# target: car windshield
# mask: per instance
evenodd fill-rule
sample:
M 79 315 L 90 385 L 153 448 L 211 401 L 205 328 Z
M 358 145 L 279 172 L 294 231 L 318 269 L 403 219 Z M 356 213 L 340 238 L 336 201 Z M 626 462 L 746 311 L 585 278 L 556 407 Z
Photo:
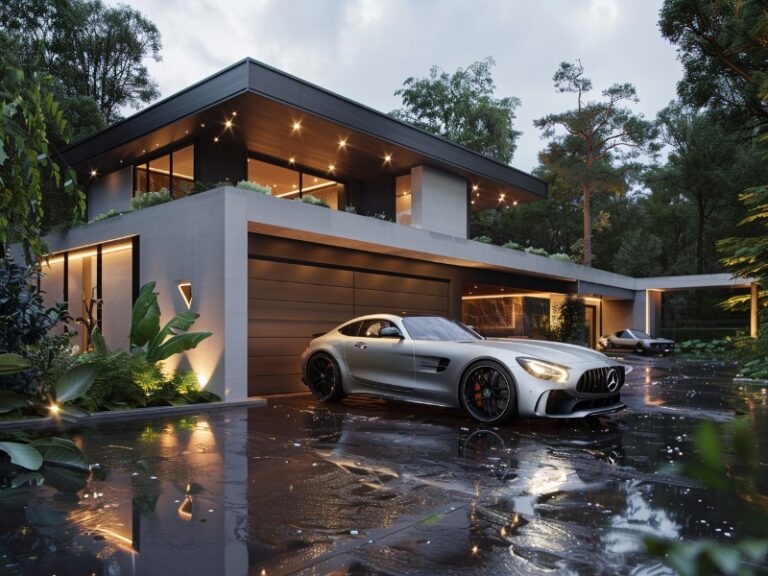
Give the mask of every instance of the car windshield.
M 639 330 L 632 330 L 632 332 L 637 338 L 642 339 L 649 339 L 652 337 L 651 336 L 644 332 Z
M 415 340 L 446 341 L 462 341 L 479 340 L 483 338 L 460 323 L 443 317 L 433 316 L 416 316 L 414 317 L 404 317 L 403 323 L 411 337 Z

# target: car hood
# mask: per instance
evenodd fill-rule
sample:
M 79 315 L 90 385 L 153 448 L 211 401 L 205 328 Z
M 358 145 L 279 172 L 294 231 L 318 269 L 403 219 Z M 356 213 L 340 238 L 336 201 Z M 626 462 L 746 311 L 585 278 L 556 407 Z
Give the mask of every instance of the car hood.
M 515 339 L 486 339 L 467 343 L 481 348 L 501 350 L 511 352 L 520 356 L 533 357 L 560 364 L 568 365 L 586 362 L 602 361 L 612 365 L 617 363 L 600 352 L 585 347 L 569 344 L 547 341 Z

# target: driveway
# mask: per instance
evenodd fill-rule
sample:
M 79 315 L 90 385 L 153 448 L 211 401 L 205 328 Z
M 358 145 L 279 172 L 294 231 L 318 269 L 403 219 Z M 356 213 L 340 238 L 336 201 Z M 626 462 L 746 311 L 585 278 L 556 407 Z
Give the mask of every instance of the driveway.
M 592 421 L 516 421 L 502 428 L 481 428 L 459 412 L 366 399 L 349 399 L 338 405 L 319 405 L 306 394 L 271 398 L 266 408 L 227 408 L 191 416 L 138 421 L 83 430 L 79 439 L 90 461 L 101 464 L 101 473 L 76 500 L 57 497 L 47 487 L 25 492 L 0 507 L 0 554 L 9 573 L 104 574 L 387 574 L 667 574 L 668 570 L 644 552 L 641 539 L 646 535 L 688 539 L 704 537 L 729 542 L 741 538 L 745 531 L 732 503 L 667 470 L 668 464 L 690 457 L 693 430 L 702 419 L 725 421 L 740 413 L 749 414 L 760 434 L 761 463 L 768 464 L 768 410 L 764 388 L 733 383 L 732 368 L 718 364 L 628 356 L 624 359 L 635 366 L 622 393 L 628 410 Z M 30 505 L 61 516 L 57 525 L 47 527 L 29 520 Z

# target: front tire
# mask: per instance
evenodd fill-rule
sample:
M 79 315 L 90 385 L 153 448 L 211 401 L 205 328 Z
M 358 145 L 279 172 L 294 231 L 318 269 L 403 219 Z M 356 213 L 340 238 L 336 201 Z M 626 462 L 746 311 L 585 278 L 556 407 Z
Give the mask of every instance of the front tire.
M 311 357 L 308 362 L 306 368 L 306 374 L 307 384 L 312 394 L 317 400 L 330 403 L 342 400 L 345 396 L 342 384 L 341 375 L 338 364 L 332 356 L 324 352 L 320 352 Z
M 485 424 L 495 425 L 504 423 L 517 414 L 516 388 L 512 376 L 503 366 L 493 361 L 480 361 L 471 365 L 464 374 L 460 383 L 460 397 L 462 406 L 473 419 Z
M 644 348 L 642 344 L 640 343 L 639 343 L 635 346 L 634 350 L 636 354 L 642 355 L 644 352 Z

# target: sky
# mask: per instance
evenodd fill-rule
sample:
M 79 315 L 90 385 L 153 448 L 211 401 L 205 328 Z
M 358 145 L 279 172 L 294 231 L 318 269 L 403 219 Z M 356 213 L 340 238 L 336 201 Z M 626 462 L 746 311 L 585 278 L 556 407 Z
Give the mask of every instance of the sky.
M 650 119 L 675 96 L 675 85 L 683 74 L 674 47 L 661 37 L 657 25 L 661 0 L 316 0 L 129 0 L 129 4 L 142 12 L 157 25 L 162 35 L 162 61 L 146 63 L 164 98 L 247 56 L 258 60 L 385 113 L 400 107 L 400 99 L 393 94 L 409 76 L 424 77 L 433 64 L 451 72 L 491 55 L 495 58 L 494 76 L 497 97 L 516 96 L 522 101 L 514 127 L 523 132 L 511 165 L 528 172 L 537 165 L 537 155 L 545 144 L 532 120 L 573 107 L 573 95 L 556 93 L 551 79 L 560 62 L 580 59 L 594 87 L 593 96 L 613 83 L 633 82 L 641 100 L 633 109 Z

